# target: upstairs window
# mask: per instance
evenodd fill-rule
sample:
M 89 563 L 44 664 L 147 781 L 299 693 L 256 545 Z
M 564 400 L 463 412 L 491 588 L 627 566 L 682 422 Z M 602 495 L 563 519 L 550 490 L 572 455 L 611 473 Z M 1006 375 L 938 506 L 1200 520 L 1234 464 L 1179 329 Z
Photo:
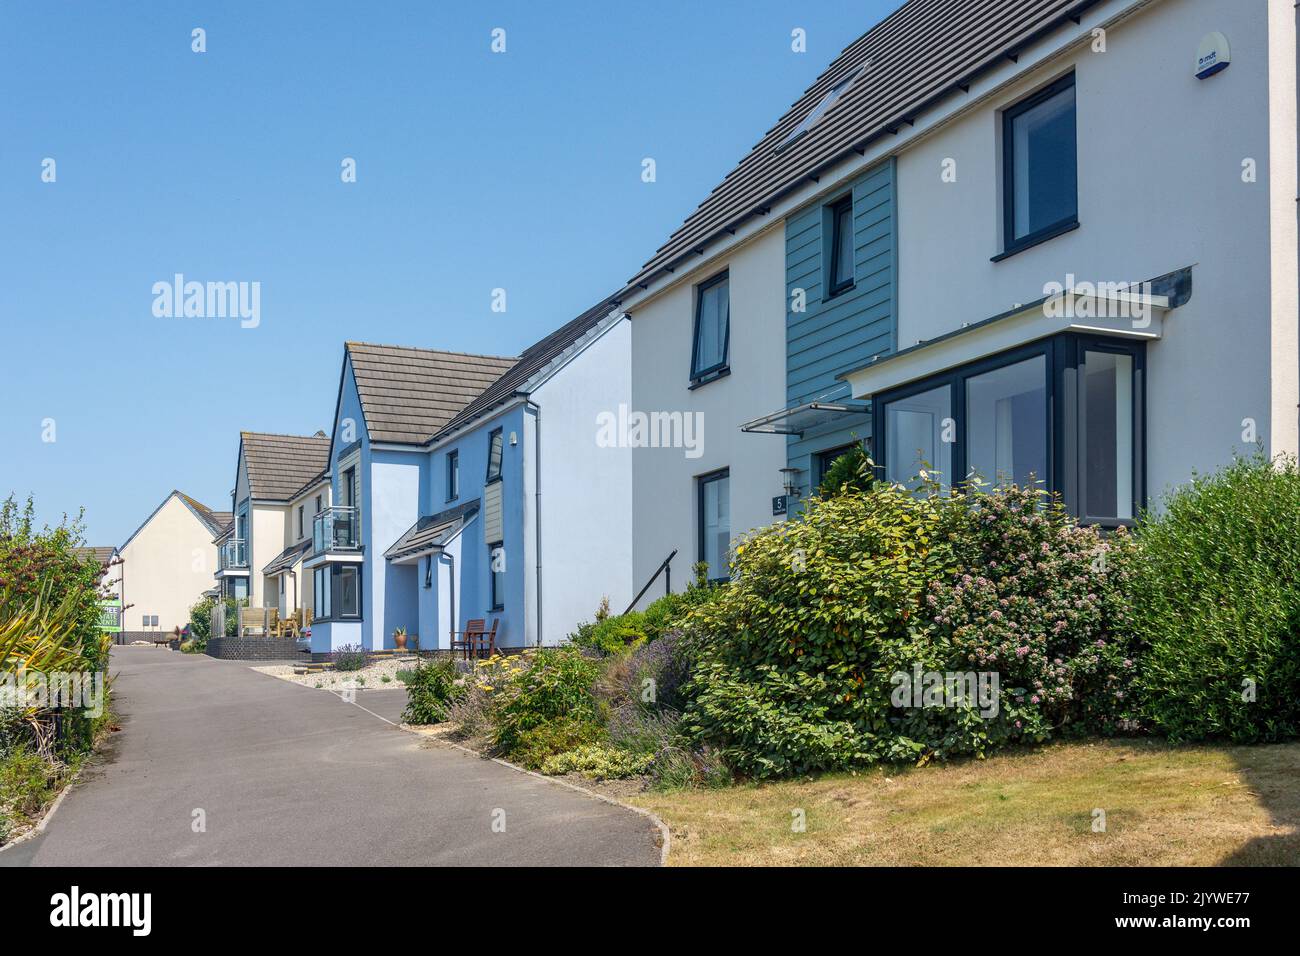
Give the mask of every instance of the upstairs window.
M 452 451 L 447 454 L 447 474 L 446 478 L 447 488 L 447 501 L 455 500 L 459 494 L 458 457 L 458 451 Z
M 488 463 L 486 481 L 493 481 L 501 478 L 502 470 L 503 444 L 502 430 L 498 428 L 491 432 L 489 438 L 489 444 Z
M 833 297 L 854 287 L 854 249 L 853 206 L 852 197 L 848 196 L 830 206 L 830 269 L 828 283 L 828 297 Z
M 726 271 L 699 286 L 697 290 L 691 380 L 695 382 L 718 375 L 727 369 L 729 338 L 729 276 Z
M 305 505 L 299 505 L 297 511 L 297 536 L 300 540 L 305 536 L 304 525 L 304 517 Z
M 1075 82 L 1072 73 L 1003 112 L 1004 237 L 1005 251 L 1012 252 L 1077 226 L 1077 147 Z

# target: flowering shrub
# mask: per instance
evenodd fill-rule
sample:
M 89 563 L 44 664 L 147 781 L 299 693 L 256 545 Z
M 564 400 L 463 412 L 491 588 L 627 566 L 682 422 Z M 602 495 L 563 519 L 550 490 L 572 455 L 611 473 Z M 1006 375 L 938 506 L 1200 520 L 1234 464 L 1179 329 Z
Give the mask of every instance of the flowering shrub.
M 733 584 L 689 617 L 699 659 L 682 728 L 698 744 L 715 744 L 735 771 L 759 777 L 855 767 L 872 763 L 985 753 L 1014 741 L 1040 741 L 1061 730 L 1114 730 L 1129 714 L 1134 663 L 1123 633 L 1129 616 L 1122 592 L 1129 575 L 1130 540 L 1121 534 L 1109 539 L 1077 526 L 1071 517 L 1032 488 L 984 492 L 975 485 L 950 495 L 916 496 L 880 481 L 865 492 L 811 500 L 803 517 L 753 534 L 735 548 Z M 946 679 L 983 677 L 997 692 L 986 708 L 974 699 L 940 693 L 937 700 L 896 694 L 896 677 L 922 673 Z
M 1132 540 L 1122 527 L 1107 539 L 1095 528 L 1081 528 L 1058 503 L 1049 501 L 1035 488 L 1007 488 L 990 495 L 973 486 L 960 492 L 945 514 L 941 529 L 961 573 L 932 583 L 925 598 L 934 627 L 927 640 L 941 650 L 949 670 L 965 667 L 978 672 L 998 672 L 1001 692 L 1000 726 L 985 729 L 1003 739 L 1045 740 L 1055 729 L 1108 733 L 1132 727 L 1135 662 L 1129 639 L 1131 616 L 1126 595 L 1132 576 Z

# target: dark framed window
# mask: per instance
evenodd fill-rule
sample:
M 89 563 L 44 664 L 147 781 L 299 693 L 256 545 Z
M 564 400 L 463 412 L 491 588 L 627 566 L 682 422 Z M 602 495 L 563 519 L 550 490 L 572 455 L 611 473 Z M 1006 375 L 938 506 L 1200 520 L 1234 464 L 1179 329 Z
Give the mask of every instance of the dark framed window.
M 314 513 L 318 514 L 322 511 L 323 505 L 323 495 L 316 495 L 314 501 Z
M 506 580 L 506 575 L 503 542 L 497 542 L 488 546 L 490 589 L 491 610 L 499 611 L 504 609 L 504 603 Z
M 728 369 L 729 333 L 729 273 L 725 271 L 698 286 L 696 293 L 694 330 L 692 352 L 691 380 L 696 383 L 719 376 Z
M 361 566 L 353 564 L 327 563 L 313 569 L 313 615 L 316 620 L 350 620 L 360 619 L 362 615 L 361 592 Z
M 305 505 L 299 505 L 297 509 L 297 535 L 300 539 L 305 536 L 304 525 L 304 521 Z
M 829 206 L 829 261 L 830 265 L 827 277 L 828 299 L 853 288 L 855 283 L 853 202 L 851 194 Z
M 698 556 L 698 560 L 708 565 L 707 579 L 714 582 L 727 580 L 730 576 L 729 561 L 730 529 L 729 469 L 723 469 L 697 478 Z
M 1074 75 L 1070 74 L 1004 111 L 1002 117 L 1004 256 L 1070 230 L 1078 225 L 1076 100 Z
M 453 450 L 447 453 L 446 466 L 447 501 L 451 501 L 458 497 L 459 493 L 458 451 Z
M 816 472 L 813 487 L 818 487 L 837 459 L 860 447 L 869 454 L 869 442 L 863 441 L 857 441 L 816 453 L 814 457 Z
M 486 480 L 490 482 L 502 478 L 503 440 L 502 429 L 498 428 L 491 431 L 489 438 L 488 460 Z
M 328 564 L 319 566 L 313 569 L 313 617 L 317 620 L 328 620 L 331 616 L 331 588 L 330 567 Z
M 426 559 L 426 567 L 423 585 L 424 589 L 432 589 L 433 577 L 434 555 L 430 554 Z
M 877 465 L 886 480 L 907 484 L 923 465 L 940 472 L 940 484 L 946 488 L 956 475 L 963 479 L 976 476 L 990 485 L 1037 482 L 1058 495 L 1082 523 L 1110 526 L 1131 524 L 1145 501 L 1145 342 L 1064 333 L 873 396 L 874 438 L 879 451 Z

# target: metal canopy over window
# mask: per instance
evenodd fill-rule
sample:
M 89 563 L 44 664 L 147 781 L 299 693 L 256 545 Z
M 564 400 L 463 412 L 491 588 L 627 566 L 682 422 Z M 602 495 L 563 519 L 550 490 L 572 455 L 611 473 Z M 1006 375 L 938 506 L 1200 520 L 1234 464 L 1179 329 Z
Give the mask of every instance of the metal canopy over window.
M 844 416 L 865 414 L 870 411 L 870 403 L 853 401 L 825 402 L 814 401 L 805 403 L 770 414 L 742 425 L 741 431 L 752 433 L 802 436 L 804 432 L 834 423 Z

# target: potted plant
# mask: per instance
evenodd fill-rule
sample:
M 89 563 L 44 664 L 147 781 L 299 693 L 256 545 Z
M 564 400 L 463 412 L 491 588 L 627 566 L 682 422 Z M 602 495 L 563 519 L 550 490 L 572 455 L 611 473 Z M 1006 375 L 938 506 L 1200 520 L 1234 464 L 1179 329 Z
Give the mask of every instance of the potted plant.
M 395 629 L 393 636 L 395 648 L 399 650 L 406 649 L 408 640 L 407 631 L 404 626 L 400 626 Z

